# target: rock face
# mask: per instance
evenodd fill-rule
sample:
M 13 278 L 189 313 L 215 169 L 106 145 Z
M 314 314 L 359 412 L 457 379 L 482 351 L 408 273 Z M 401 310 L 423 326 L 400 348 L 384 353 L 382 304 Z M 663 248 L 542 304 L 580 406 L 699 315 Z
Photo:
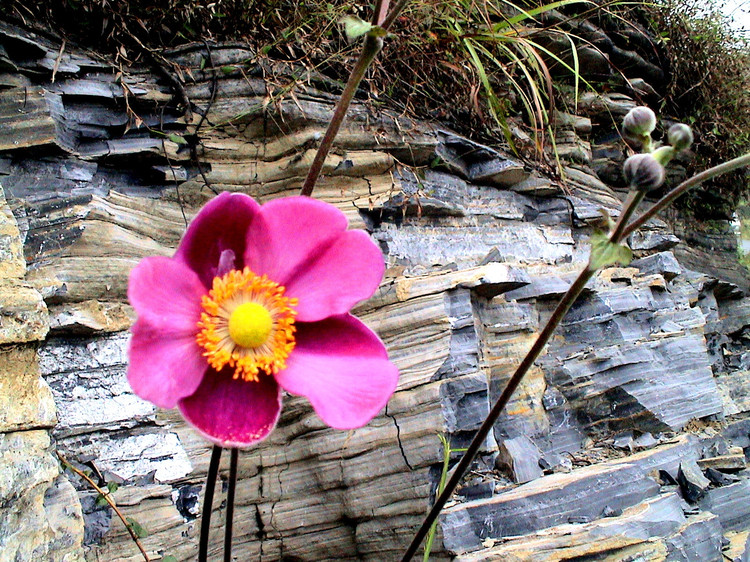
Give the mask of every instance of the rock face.
M 56 451 L 103 482 L 116 482 L 115 502 L 148 532 L 142 543 L 152 557 L 195 558 L 198 518 L 210 447 L 171 411 L 160 411 L 131 394 L 126 378 L 128 331 L 134 316 L 126 301 L 127 272 L 145 255 L 170 255 L 191 216 L 218 191 L 243 191 L 263 201 L 297 193 L 333 106 L 335 85 L 313 74 L 288 98 L 263 76 L 289 74 L 290 67 L 246 63 L 254 54 L 238 47 L 194 45 L 165 54 L 173 67 L 192 77 L 185 92 L 198 109 L 189 118 L 177 109 L 168 86 L 144 68 L 129 68 L 118 82 L 110 65 L 98 58 L 3 24 L 0 34 L 0 180 L 5 194 L 0 215 L 0 359 L 4 368 L 0 390 L 0 560 L 135 560 L 140 555 L 122 525 L 85 482 L 60 471 Z M 241 453 L 235 528 L 237 560 L 397 560 L 434 497 L 443 458 L 438 433 L 446 434 L 454 449 L 466 444 L 588 255 L 587 239 L 602 207 L 615 216 L 621 196 L 588 169 L 587 144 L 607 129 L 602 113 L 622 114 L 636 102 L 622 94 L 580 97 L 586 116 L 556 116 L 580 144 L 568 154 L 566 180 L 558 183 L 526 167 L 509 155 L 442 129 L 355 103 L 314 194 L 345 211 L 353 227 L 366 228 L 383 249 L 389 268 L 377 294 L 354 311 L 384 339 L 401 373 L 399 388 L 385 410 L 366 427 L 346 433 L 326 428 L 303 399 L 286 397 L 280 426 L 265 443 Z M 555 560 L 580 558 L 719 561 L 725 539 L 736 559 L 748 556 L 750 481 L 746 461 L 750 447 L 750 302 L 738 280 L 695 271 L 669 251 L 679 241 L 662 221 L 654 221 L 630 242 L 639 259 L 629 267 L 609 267 L 592 281 L 495 426 L 474 471 L 441 519 L 433 556 L 466 560 Z M 220 489 L 215 501 L 210 559 L 219 558 L 226 499 Z M 643 71 L 642 78 L 654 80 L 655 70 L 614 44 L 599 52 Z

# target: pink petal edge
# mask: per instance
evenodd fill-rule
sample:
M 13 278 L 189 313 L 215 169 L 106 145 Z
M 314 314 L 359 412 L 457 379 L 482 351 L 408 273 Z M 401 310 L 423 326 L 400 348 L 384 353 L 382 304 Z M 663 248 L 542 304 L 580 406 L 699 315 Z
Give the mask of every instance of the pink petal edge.
M 242 260 L 246 249 L 248 229 L 258 215 L 261 206 L 252 198 L 244 194 L 224 192 L 207 203 L 191 222 L 174 256 L 175 259 L 184 263 L 198 274 L 204 285 L 210 288 L 218 268 L 222 252 L 226 250 L 232 250 L 237 260 Z M 244 263 L 235 263 L 237 269 L 244 267 Z
M 347 313 L 355 304 L 368 298 L 375 292 L 382 278 L 385 266 L 380 250 L 364 231 L 346 231 L 348 222 L 344 214 L 333 205 L 307 197 L 291 197 L 272 201 L 261 206 L 260 218 L 250 225 L 245 261 L 257 274 L 266 274 L 269 278 L 286 287 L 286 295 L 299 299 L 298 320 L 302 322 L 312 322 L 331 316 Z
M 209 369 L 199 387 L 191 396 L 184 398 L 178 402 L 178 407 L 186 421 L 207 439 L 225 448 L 240 448 L 247 447 L 266 438 L 277 424 L 281 410 L 281 395 L 280 388 L 273 377 L 261 375 L 259 382 L 249 382 L 232 378 L 233 369 L 225 369 L 220 372 Z
M 195 338 L 201 311 L 200 300 L 205 290 L 197 275 L 180 262 L 164 257 L 150 257 L 143 260 L 131 271 L 128 290 L 129 299 L 138 314 L 138 320 L 131 329 L 133 335 L 130 343 L 128 372 L 127 376 L 132 388 L 137 395 L 163 408 L 173 408 L 178 400 L 193 393 L 200 383 L 207 366 Z
M 171 333 L 139 319 L 131 329 L 133 335 L 129 346 L 129 361 L 127 374 L 128 382 L 136 395 L 153 403 L 158 407 L 166 409 L 174 408 L 180 399 L 190 395 L 198 388 L 208 367 L 194 336 L 177 333 Z
M 398 370 L 388 359 L 386 349 L 376 334 L 355 317 L 347 314 L 308 324 L 298 323 L 297 345 L 287 361 L 287 368 L 276 375 L 276 380 L 287 392 L 307 397 L 316 412 L 325 423 L 336 429 L 353 429 L 367 424 L 386 404 L 395 390 L 399 375 Z
M 298 299 L 297 318 L 299 322 L 314 322 L 327 317 L 348 313 L 355 305 L 371 297 L 377 289 L 383 277 L 385 266 L 381 251 L 364 231 L 354 230 L 344 233 L 313 261 L 298 271 L 296 276 L 286 284 L 286 295 Z

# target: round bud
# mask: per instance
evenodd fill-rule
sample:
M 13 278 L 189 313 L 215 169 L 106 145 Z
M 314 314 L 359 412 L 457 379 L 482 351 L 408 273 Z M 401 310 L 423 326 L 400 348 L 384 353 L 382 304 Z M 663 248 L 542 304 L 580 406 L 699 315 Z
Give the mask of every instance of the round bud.
M 665 179 L 665 171 L 663 166 L 650 154 L 637 154 L 628 158 L 625 162 L 623 168 L 623 174 L 630 187 L 642 191 L 648 191 L 657 188 L 662 185 Z
M 623 131 L 626 136 L 639 137 L 650 134 L 656 128 L 656 115 L 652 110 L 644 106 L 638 106 L 630 110 L 623 119 Z
M 673 146 L 676 151 L 684 150 L 690 147 L 693 142 L 693 134 L 690 127 L 684 124 L 675 124 L 669 128 L 667 137 L 669 143 Z

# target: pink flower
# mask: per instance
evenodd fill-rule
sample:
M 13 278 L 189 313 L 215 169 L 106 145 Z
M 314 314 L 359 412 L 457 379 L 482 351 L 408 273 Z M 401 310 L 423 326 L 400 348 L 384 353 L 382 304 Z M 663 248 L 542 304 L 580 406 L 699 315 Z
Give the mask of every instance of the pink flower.
M 276 425 L 281 411 L 281 390 L 307 397 L 320 418 L 332 428 L 349 429 L 363 426 L 383 408 L 397 386 L 398 370 L 388 359 L 384 345 L 372 331 L 348 312 L 355 304 L 370 297 L 378 287 L 385 269 L 381 253 L 365 232 L 347 229 L 347 218 L 333 206 L 304 196 L 274 200 L 262 206 L 246 195 L 223 193 L 207 204 L 190 225 L 173 258 L 147 257 L 131 271 L 128 296 L 139 317 L 132 328 L 128 379 L 136 394 L 162 408 L 178 407 L 186 420 L 208 439 L 224 447 L 243 447 L 264 439 Z

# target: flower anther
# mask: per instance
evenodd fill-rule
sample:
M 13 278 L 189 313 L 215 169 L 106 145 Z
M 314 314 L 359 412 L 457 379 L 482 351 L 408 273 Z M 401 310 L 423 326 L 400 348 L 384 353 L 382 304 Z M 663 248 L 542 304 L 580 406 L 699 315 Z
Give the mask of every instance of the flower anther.
M 204 349 L 203 353 L 209 365 L 218 371 L 227 366 L 234 368 L 234 378 L 258 382 L 260 373 L 273 375 L 286 368 L 286 360 L 295 346 L 295 321 L 297 300 L 284 297 L 285 288 L 264 276 L 258 276 L 246 267 L 242 271 L 233 270 L 222 276 L 214 278 L 212 289 L 202 299 L 201 305 L 203 310 L 198 325 L 197 343 Z

